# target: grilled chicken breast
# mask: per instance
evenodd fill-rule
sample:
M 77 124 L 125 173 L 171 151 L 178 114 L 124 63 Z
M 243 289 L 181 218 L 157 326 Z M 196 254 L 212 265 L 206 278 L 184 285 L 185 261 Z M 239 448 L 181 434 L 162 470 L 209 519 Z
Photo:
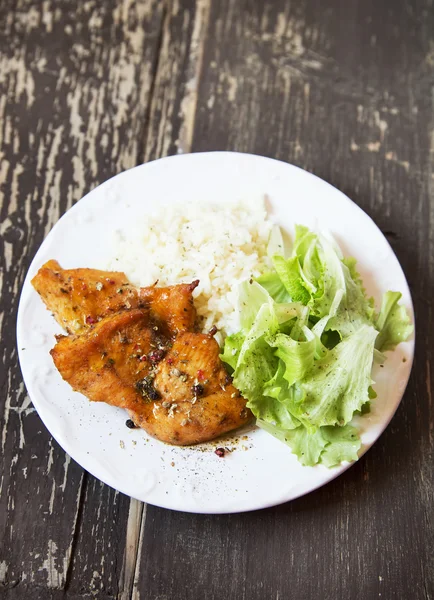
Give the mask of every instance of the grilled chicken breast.
M 133 286 L 123 272 L 112 272 L 83 268 L 63 270 L 57 261 L 51 260 L 41 267 L 31 283 L 61 326 L 69 333 L 78 333 L 105 317 L 123 310 L 149 307 L 157 318 L 166 322 L 170 331 L 174 334 L 180 331 L 186 331 L 195 329 L 196 313 L 192 293 L 199 282 L 159 288 L 155 286 L 140 288 Z
M 178 335 L 166 356 L 156 367 L 152 381 L 153 387 L 161 399 L 152 403 L 152 409 L 148 403 L 129 410 L 130 416 L 135 423 L 159 439 L 177 445 L 193 444 L 209 440 L 249 422 L 252 416 L 239 392 L 233 385 L 219 357 L 220 349 L 216 341 L 209 335 L 187 332 Z
M 60 336 L 51 353 L 56 366 L 64 379 L 76 390 L 87 396 L 90 400 L 101 401 L 126 409 L 135 423 L 160 440 L 177 445 L 193 444 L 209 440 L 244 424 L 250 420 L 251 414 L 245 405 L 245 401 L 234 387 L 219 357 L 219 346 L 211 336 L 192 332 L 181 332 L 173 339 L 170 328 L 149 309 L 130 309 L 103 319 L 80 335 Z
M 84 268 L 66 270 L 62 269 L 57 261 L 51 260 L 41 267 L 31 283 L 60 325 L 69 333 L 76 333 L 93 324 L 99 319 L 115 312 L 132 308 L 137 308 L 140 302 L 137 289 L 130 285 L 125 274 L 120 272 L 107 272 Z
M 193 299 L 192 292 L 200 282 L 196 280 L 188 284 L 181 284 L 165 287 L 158 287 L 154 286 L 141 288 L 138 289 L 140 301 L 149 306 L 153 317 L 165 322 L 170 333 L 175 334 L 186 331 L 195 331 L 197 315 Z
M 144 378 L 149 372 L 151 367 L 150 354 L 152 350 L 156 350 L 160 344 L 160 338 L 155 337 L 158 332 L 150 320 L 149 311 L 141 309 L 132 309 L 105 318 L 81 334 L 66 336 L 57 336 L 57 343 L 51 351 L 51 355 L 56 366 L 62 376 L 72 387 L 94 401 L 100 401 L 123 408 L 127 408 L 138 399 L 139 395 L 135 387 L 136 383 Z

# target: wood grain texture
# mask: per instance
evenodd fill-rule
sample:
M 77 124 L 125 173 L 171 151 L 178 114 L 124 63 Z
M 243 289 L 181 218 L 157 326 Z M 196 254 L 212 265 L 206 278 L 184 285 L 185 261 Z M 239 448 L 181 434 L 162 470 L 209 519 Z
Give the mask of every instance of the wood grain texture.
M 167 155 L 190 152 L 196 114 L 198 87 L 203 66 L 203 54 L 205 47 L 205 40 L 211 4 L 210 0 L 177 0 L 171 3 L 165 19 L 161 48 L 151 107 L 150 116 L 143 156 L 139 157 L 146 162 Z
M 72 594 L 100 592 L 110 596 L 117 593 L 125 546 L 130 501 L 83 474 L 83 470 L 70 460 L 51 438 L 32 407 L 21 380 L 15 345 L 15 317 L 19 293 L 29 262 L 45 235 L 61 215 L 86 192 L 105 179 L 135 164 L 145 129 L 159 46 L 164 6 L 157 0 L 110 2 L 32 2 L 28 0 L 13 0 L 1 4 L 0 81 L 1 262 L 2 274 L 1 325 L 2 347 L 1 388 L 2 470 L 0 508 L 0 583 L 10 596 L 32 598 L 68 587 Z
M 328 0 L 191 0 L 95 2 L 8 0 L 0 6 L 0 110 L 1 278 L 2 387 L 3 467 L 0 492 L 0 598 L 84 598 L 152 600 L 280 600 L 434 599 L 434 534 L 433 511 L 434 408 L 433 315 L 434 279 L 434 9 L 431 0 Z M 304 498 L 276 508 L 244 515 L 210 516 L 175 513 L 132 501 L 83 473 L 51 439 L 29 402 L 17 366 L 12 313 L 30 260 L 47 231 L 65 210 L 96 184 L 124 168 L 168 154 L 219 149 L 237 150 L 272 156 L 304 167 L 340 188 L 373 217 L 389 239 L 410 281 L 418 325 L 416 359 L 409 387 L 391 425 L 369 453 L 340 478 Z
M 191 150 L 231 149 L 273 156 L 311 170 L 344 191 L 378 222 L 394 247 L 411 283 L 417 318 L 424 320 L 418 336 L 415 368 L 402 404 L 391 425 L 373 449 L 350 471 L 321 490 L 285 506 L 249 515 L 206 517 L 172 513 L 148 506 L 140 569 L 145 597 L 164 599 L 194 599 L 203 596 L 217 600 L 230 599 L 295 598 L 299 599 L 432 598 L 434 585 L 433 544 L 433 443 L 432 364 L 434 271 L 432 166 L 433 162 L 433 11 L 430 3 L 382 2 L 239 2 L 229 0 L 211 4 L 198 87 Z M 173 132 L 172 145 L 179 131 L 178 116 L 159 119 L 159 131 Z M 192 584 L 187 588 L 180 587 L 180 575 Z M 166 139 L 164 151 L 177 151 Z

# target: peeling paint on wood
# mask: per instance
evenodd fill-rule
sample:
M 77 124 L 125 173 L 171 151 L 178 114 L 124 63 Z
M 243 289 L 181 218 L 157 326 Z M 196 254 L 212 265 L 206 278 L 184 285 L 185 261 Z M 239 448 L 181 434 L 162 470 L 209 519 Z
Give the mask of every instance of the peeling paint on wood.
M 1 307 L 2 365 L 0 374 L 2 394 L 1 428 L 2 458 L 0 509 L 0 583 L 12 591 L 27 593 L 28 584 L 49 590 L 73 589 L 74 570 L 87 529 L 80 520 L 98 503 L 98 487 L 89 484 L 81 468 L 70 460 L 51 438 L 31 405 L 21 380 L 15 345 L 15 317 L 20 289 L 29 263 L 41 241 L 61 215 L 95 185 L 120 171 L 136 164 L 150 98 L 162 21 L 162 11 L 158 0 L 129 0 L 100 3 L 93 0 L 60 3 L 49 0 L 36 4 L 30 0 L 8 0 L 0 6 L 0 101 Z M 119 527 L 118 538 L 123 540 L 123 522 L 110 517 L 116 515 L 117 505 L 110 496 L 100 499 L 111 508 L 100 508 L 102 526 Z M 97 589 L 104 569 L 95 567 L 87 581 L 79 576 L 86 589 Z M 116 544 L 118 552 L 122 561 L 123 544 Z M 114 570 L 110 576 L 116 579 L 120 575 Z M 128 507 L 129 499 L 123 499 L 122 505 Z M 36 591 L 25 597 L 36 597 Z
M 145 161 L 180 152 L 188 152 L 190 148 L 196 104 L 198 80 L 202 66 L 202 55 L 206 35 L 209 12 L 210 0 L 179 0 L 171 3 L 166 15 L 160 54 L 144 154 Z
M 126 539 L 124 556 L 120 580 L 120 586 L 121 592 L 119 596 L 119 600 L 130 600 L 133 596 L 133 587 L 137 576 L 136 572 L 137 558 L 141 549 L 140 538 L 140 532 L 145 529 L 146 517 L 146 507 L 142 502 L 132 499 L 130 503 L 128 518 L 126 529 Z
M 0 330 L 2 335 L 0 420 L 2 455 L 0 502 L 0 596 L 6 598 L 61 599 L 252 600 L 295 597 L 299 600 L 391 598 L 434 599 L 433 449 L 433 365 L 434 229 L 434 14 L 431 0 L 408 2 L 269 0 L 107 0 L 58 0 L 5 0 L 0 8 Z M 240 150 L 273 156 L 306 168 L 341 188 L 372 216 L 387 235 L 409 279 L 420 326 L 414 372 L 402 404 L 390 426 L 374 448 L 347 473 L 320 490 L 290 504 L 248 515 L 196 516 L 147 507 L 112 490 L 81 470 L 50 438 L 28 398 L 18 369 L 13 316 L 28 264 L 46 233 L 64 212 L 94 186 L 123 169 L 170 153 L 219 149 Z
M 371 451 L 345 475 L 309 496 L 284 506 L 250 515 L 209 517 L 172 513 L 149 506 L 139 567 L 145 597 L 186 599 L 199 597 L 197 590 L 210 599 L 295 598 L 299 600 L 347 598 L 353 599 L 406 597 L 433 598 L 434 566 L 430 548 L 434 547 L 432 441 L 433 408 L 427 386 L 433 387 L 427 364 L 432 364 L 434 271 L 433 263 L 434 199 L 431 177 L 433 162 L 430 147 L 434 117 L 431 99 L 434 71 L 426 68 L 423 39 L 432 38 L 434 14 L 426 8 L 427 22 L 409 14 L 403 3 L 344 3 L 274 2 L 259 3 L 226 0 L 211 4 L 196 105 L 192 151 L 231 149 L 268 155 L 302 166 L 335 184 L 367 211 L 387 234 L 408 275 L 418 313 L 431 324 L 419 334 L 415 369 L 402 405 L 389 428 Z M 165 114 L 158 126 L 167 133 L 165 150 L 174 153 L 176 149 L 168 143 L 180 129 L 176 116 Z M 180 580 L 192 582 L 188 589 L 180 586 Z

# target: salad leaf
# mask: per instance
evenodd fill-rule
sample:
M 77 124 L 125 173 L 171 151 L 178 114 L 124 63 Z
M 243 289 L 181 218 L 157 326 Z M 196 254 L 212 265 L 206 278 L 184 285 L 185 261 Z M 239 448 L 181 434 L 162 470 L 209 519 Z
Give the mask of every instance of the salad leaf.
M 307 283 L 304 278 L 300 264 L 297 257 L 294 257 L 286 260 L 281 256 L 277 255 L 273 257 L 273 265 L 292 302 L 300 302 L 306 305 L 310 299 L 310 293 L 306 287 Z
M 263 391 L 264 396 L 268 396 L 277 400 L 280 402 L 285 403 L 290 395 L 289 387 L 287 382 L 283 376 L 285 372 L 285 366 L 283 362 L 279 360 L 277 369 L 275 373 L 271 379 L 265 383 Z
M 305 376 L 306 373 L 312 368 L 314 361 L 316 345 L 316 340 L 314 334 L 306 327 L 304 327 L 305 341 L 296 341 L 289 336 L 284 334 L 277 334 L 267 340 L 271 347 L 277 348 L 275 355 L 279 357 L 285 366 L 285 370 L 283 376 L 290 386 Z
M 273 334 L 277 332 L 279 325 L 271 303 L 268 302 L 262 305 L 252 326 L 244 338 L 242 345 L 239 351 L 236 367 L 233 376 L 233 380 L 234 384 L 249 401 L 257 399 L 262 397 L 263 387 L 273 376 L 276 370 L 278 359 L 274 355 L 273 350 L 265 340 L 264 336 L 269 333 Z
M 229 336 L 225 338 L 224 352 L 220 355 L 220 359 L 227 364 L 233 369 L 235 369 L 237 365 L 240 351 L 245 338 L 242 332 L 238 332 Z
M 359 330 L 348 337 L 331 350 L 321 359 L 317 360 L 307 375 L 300 379 L 297 385 L 302 395 L 302 399 L 297 405 L 296 416 L 318 427 L 328 425 L 345 425 L 351 420 L 355 411 L 359 410 L 364 403 L 370 399 L 368 389 L 372 382 L 371 375 L 375 340 L 378 334 L 373 326 L 363 325 Z
M 327 441 L 327 445 L 321 457 L 321 462 L 327 467 L 332 467 L 338 465 L 343 461 L 354 461 L 358 459 L 358 452 L 361 446 L 361 442 L 356 428 L 350 425 L 342 427 L 324 427 L 320 429 L 324 439 Z
M 251 282 L 246 280 L 240 284 L 238 292 L 238 305 L 240 317 L 240 323 L 242 330 L 247 331 L 251 328 L 262 305 L 271 299 L 266 289 L 254 281 Z
M 324 427 L 316 430 L 312 433 L 302 426 L 292 429 L 285 429 L 282 425 L 278 426 L 273 425 L 266 421 L 258 419 L 256 424 L 291 447 L 292 452 L 297 456 L 301 464 L 305 466 L 313 466 L 320 462 L 330 468 L 338 465 L 343 461 L 351 462 L 358 459 L 358 451 L 362 445 L 356 429 L 350 425 L 342 427 Z
M 311 233 L 311 246 L 303 260 L 303 269 L 312 274 L 318 273 L 319 275 L 313 282 L 316 288 L 316 291 L 309 305 L 313 314 L 321 318 L 329 314 L 334 301 L 339 291 L 343 297 L 345 294 L 345 278 L 342 269 L 342 263 L 338 254 L 337 256 L 334 246 L 324 237 Z
M 285 249 L 283 237 L 280 228 L 276 225 L 274 225 L 271 231 L 267 248 L 267 253 L 269 258 L 272 259 L 276 255 L 285 256 Z
M 278 359 L 274 355 L 272 348 L 267 344 L 263 338 L 258 338 L 244 351 L 242 360 L 235 370 L 233 378 L 233 382 L 236 388 L 241 391 L 242 395 L 249 400 L 248 405 L 256 415 L 254 409 L 255 407 L 254 402 L 259 402 L 263 400 L 263 390 L 265 385 L 273 376 L 277 368 Z
M 285 259 L 282 238 L 275 230 L 268 249 L 274 269 L 251 282 L 244 282 L 240 288 L 239 300 L 241 331 L 227 338 L 221 358 L 233 369 L 234 384 L 248 400 L 247 404 L 257 418 L 258 425 L 290 446 L 303 465 L 323 464 L 328 467 L 356 459 L 361 445 L 357 430 L 351 423 L 353 416 L 366 414 L 376 396 L 371 375 L 373 362 L 383 363 L 386 358 L 384 352 L 392 349 L 411 334 L 413 327 L 404 307 L 398 304 L 401 294 L 389 291 L 384 295 L 380 313 L 375 316 L 373 300 L 367 297 L 354 258 L 344 258 L 334 239 L 297 225 L 292 255 Z
M 315 334 L 319 337 L 321 337 L 325 330 L 327 326 L 330 319 L 335 316 L 341 303 L 342 299 L 344 295 L 344 290 L 338 289 L 331 305 L 329 313 L 323 317 L 314 325 L 313 330 Z
M 355 331 L 360 324 L 371 324 L 373 319 L 373 307 L 372 300 L 367 298 L 354 259 L 343 259 L 340 249 L 334 241 L 321 234 L 317 234 L 302 226 L 296 226 L 296 235 L 292 257 L 286 262 L 281 256 L 273 259 L 275 270 L 292 299 L 302 302 L 309 306 L 312 315 L 320 318 L 322 330 L 333 329 L 343 338 Z
M 307 466 L 313 466 L 319 462 L 321 455 L 327 444 L 327 440 L 325 440 L 320 429 L 311 434 L 307 429 L 302 426 L 292 429 L 283 429 L 282 427 L 273 425 L 269 421 L 258 420 L 257 425 L 290 446 L 293 453 L 296 454 L 302 465 Z
M 368 299 L 362 286 L 359 279 L 356 281 L 352 278 L 350 269 L 341 261 L 341 268 L 345 284 L 343 298 L 335 314 L 328 323 L 327 327 L 338 332 L 342 338 L 352 334 L 360 327 L 367 324 L 373 324 L 374 308 L 372 299 Z
M 263 339 L 265 335 L 272 335 L 278 331 L 279 323 L 273 308 L 272 304 L 268 302 L 263 304 L 258 311 L 256 318 L 251 327 L 245 336 L 240 351 L 237 364 L 237 368 L 241 364 L 246 364 L 246 354 L 253 351 L 257 342 Z
M 322 279 L 317 283 L 319 291 L 310 303 L 313 314 L 317 315 L 324 319 L 329 316 L 325 329 L 331 329 L 337 331 L 342 339 L 357 330 L 360 325 L 372 323 L 373 312 L 372 301 L 367 298 L 359 276 L 355 269 L 355 261 L 342 261 L 340 250 L 329 240 L 324 236 L 316 236 L 315 242 L 318 250 L 318 254 L 322 267 Z
M 363 286 L 363 282 L 359 273 L 356 268 L 357 262 L 354 257 L 343 257 L 342 261 L 348 269 L 350 273 L 350 275 L 354 282 L 358 284 L 364 293 L 366 293 L 365 289 Z
M 407 313 L 404 307 L 398 303 L 403 294 L 396 292 L 388 291 L 383 297 L 380 313 L 376 322 L 376 326 L 380 333 L 379 333 L 376 344 L 376 349 L 382 352 L 389 350 L 393 350 L 400 342 L 407 340 L 413 331 L 413 326 Z
M 257 414 L 257 419 L 272 426 L 277 427 L 285 431 L 292 430 L 300 426 L 300 422 L 293 417 L 284 403 L 274 401 L 270 398 L 265 397 L 261 402 L 253 401 L 248 404 L 252 411 L 256 409 L 255 414 Z
M 277 273 L 278 272 L 270 272 L 262 275 L 257 278 L 256 281 L 259 284 L 265 289 L 276 302 L 281 303 L 286 303 L 291 302 L 291 297 L 286 289 Z

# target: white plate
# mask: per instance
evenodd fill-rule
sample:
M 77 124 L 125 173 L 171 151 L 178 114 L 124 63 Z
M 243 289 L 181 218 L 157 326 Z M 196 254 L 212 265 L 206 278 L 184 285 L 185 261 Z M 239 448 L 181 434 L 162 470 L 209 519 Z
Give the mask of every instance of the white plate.
M 49 352 L 60 329 L 30 284 L 30 280 L 44 262 L 54 257 L 65 268 L 81 267 L 104 268 L 113 253 L 111 245 L 114 229 L 127 232 L 133 223 L 146 222 L 146 214 L 153 205 L 200 200 L 203 204 L 253 198 L 265 194 L 269 198 L 272 218 L 291 233 L 295 223 L 331 230 L 346 254 L 356 256 L 368 293 L 373 295 L 378 303 L 382 293 L 390 289 L 402 291 L 403 302 L 413 316 L 412 304 L 407 282 L 397 259 L 387 241 L 372 220 L 342 193 L 318 178 L 294 166 L 271 159 L 245 154 L 214 152 L 170 157 L 136 167 L 113 178 L 92 191 L 60 219 L 41 246 L 30 267 L 23 289 L 19 309 L 17 331 L 20 362 L 28 391 L 36 409 L 50 432 L 71 457 L 100 480 L 130 496 L 161 507 L 200 513 L 227 513 L 257 509 L 278 504 L 306 494 L 331 480 L 348 468 L 348 463 L 332 469 L 301 466 L 288 447 L 265 432 L 255 428 L 219 443 L 234 450 L 223 458 L 216 456 L 213 444 L 186 448 L 169 446 L 152 439 L 143 430 L 130 430 L 124 425 L 127 415 L 123 410 L 99 403 L 91 403 L 83 396 L 72 391 L 54 368 Z M 362 431 L 363 453 L 374 443 L 390 421 L 403 395 L 411 370 L 414 348 L 413 340 L 400 345 L 396 351 L 389 354 L 385 367 L 375 373 L 377 397 L 371 413 L 359 420 Z

